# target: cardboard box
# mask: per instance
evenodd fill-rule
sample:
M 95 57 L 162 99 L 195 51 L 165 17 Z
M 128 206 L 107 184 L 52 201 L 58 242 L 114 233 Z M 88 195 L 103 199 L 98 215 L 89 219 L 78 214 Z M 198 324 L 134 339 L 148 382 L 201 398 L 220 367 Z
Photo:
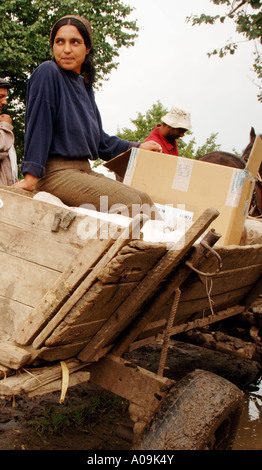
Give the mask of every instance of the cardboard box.
M 148 193 L 155 203 L 176 207 L 192 214 L 192 221 L 196 220 L 208 206 L 215 208 L 221 213 L 211 226 L 222 236 L 219 242 L 222 245 L 230 245 L 239 244 L 251 200 L 254 187 L 254 178 L 257 174 L 262 158 L 262 136 L 257 136 L 256 140 L 245 169 L 243 170 L 182 157 L 178 157 L 134 148 L 110 161 L 104 165 L 124 178 L 123 183 Z

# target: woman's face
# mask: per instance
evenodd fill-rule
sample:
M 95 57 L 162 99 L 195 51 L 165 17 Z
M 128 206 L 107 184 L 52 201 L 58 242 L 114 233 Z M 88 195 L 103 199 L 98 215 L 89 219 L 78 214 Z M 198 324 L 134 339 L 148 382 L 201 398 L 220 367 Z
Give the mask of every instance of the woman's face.
M 65 25 L 60 27 L 55 37 L 53 47 L 53 52 L 57 63 L 61 68 L 79 73 L 81 72 L 81 67 L 84 61 L 86 56 L 90 50 L 86 46 L 83 38 L 76 27 L 72 25 Z

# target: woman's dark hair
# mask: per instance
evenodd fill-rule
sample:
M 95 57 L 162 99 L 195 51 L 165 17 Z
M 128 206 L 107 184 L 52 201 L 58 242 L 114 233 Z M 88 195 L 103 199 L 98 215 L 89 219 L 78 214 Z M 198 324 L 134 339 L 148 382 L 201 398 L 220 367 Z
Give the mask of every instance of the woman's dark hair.
M 71 16 L 67 16 L 62 18 L 56 22 L 51 31 L 50 36 L 50 43 L 53 48 L 53 46 L 55 37 L 59 28 L 65 25 L 72 25 L 76 27 L 83 38 L 87 48 L 90 48 L 90 51 L 82 65 L 81 70 L 83 74 L 86 83 L 92 86 L 95 76 L 95 68 L 93 64 L 93 44 L 92 40 L 91 29 L 88 21 L 79 17 Z M 52 59 L 55 61 L 55 58 Z

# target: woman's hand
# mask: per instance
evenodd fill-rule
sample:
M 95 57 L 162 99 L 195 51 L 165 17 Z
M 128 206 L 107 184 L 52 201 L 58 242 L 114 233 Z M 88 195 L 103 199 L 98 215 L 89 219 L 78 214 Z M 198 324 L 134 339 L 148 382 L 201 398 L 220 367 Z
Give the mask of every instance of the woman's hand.
M 14 187 L 15 187 L 29 191 L 34 191 L 35 188 L 38 180 L 40 178 L 35 177 L 35 176 L 30 174 L 26 174 L 24 179 L 12 185 Z
M 161 145 L 154 141 L 148 141 L 141 144 L 140 144 L 139 148 L 152 151 L 161 152 L 162 152 L 162 148 Z

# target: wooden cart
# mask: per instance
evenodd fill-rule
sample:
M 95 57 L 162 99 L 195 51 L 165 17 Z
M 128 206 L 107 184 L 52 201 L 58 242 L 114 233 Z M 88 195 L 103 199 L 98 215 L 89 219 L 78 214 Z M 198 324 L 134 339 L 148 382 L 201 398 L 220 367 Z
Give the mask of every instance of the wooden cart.
M 58 390 L 65 396 L 67 387 L 90 381 L 128 400 L 131 419 L 134 423 L 134 449 L 185 449 L 230 448 L 243 403 L 243 393 L 234 385 L 221 377 L 202 370 L 197 370 L 178 381 L 165 377 L 165 367 L 170 337 L 242 314 L 261 293 L 262 245 L 219 247 L 219 235 L 207 229 L 219 214 L 215 209 L 207 209 L 188 230 L 182 243 L 170 245 L 142 241 L 139 236 L 144 217 L 138 216 L 124 229 L 116 224 L 100 222 L 95 218 L 77 214 L 69 209 L 36 200 L 19 190 L 0 189 L 0 253 L 1 261 L 0 294 L 1 328 L 0 355 L 0 397 L 26 394 L 30 397 Z M 158 371 L 153 373 L 126 360 L 123 354 L 157 340 L 162 347 Z M 185 431 L 185 420 L 189 430 Z

